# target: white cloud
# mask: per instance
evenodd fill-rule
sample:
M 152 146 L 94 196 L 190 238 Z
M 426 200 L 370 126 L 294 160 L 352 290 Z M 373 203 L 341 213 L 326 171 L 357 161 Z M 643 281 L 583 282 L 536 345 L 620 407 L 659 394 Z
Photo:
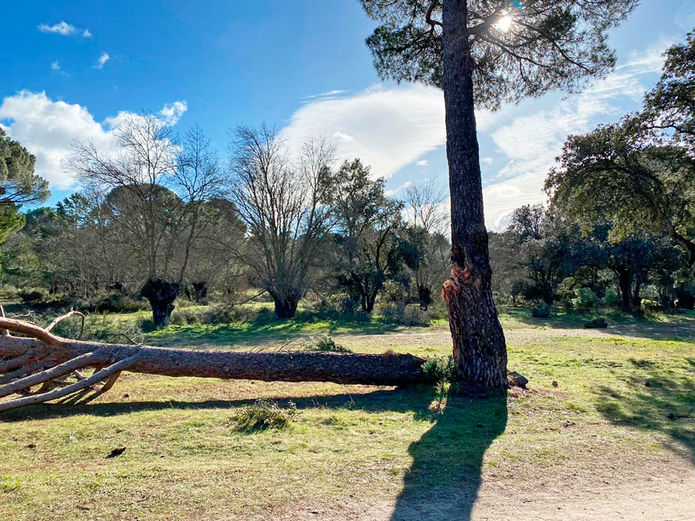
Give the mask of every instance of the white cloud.
M 51 70 L 54 71 L 60 71 L 61 69 L 61 67 L 59 61 L 55 60 L 57 61 L 52 62 L 51 66 Z
M 69 24 L 64 21 L 60 21 L 60 22 L 52 25 L 44 24 L 40 24 L 38 27 L 39 31 L 46 33 L 57 34 L 63 36 L 69 36 L 77 34 L 81 34 L 82 37 L 87 38 L 91 38 L 92 34 L 88 29 L 79 29 L 73 25 Z
M 414 163 L 421 157 L 445 143 L 444 105 L 442 92 L 438 89 L 421 86 L 387 88 L 374 86 L 355 95 L 338 98 L 321 99 L 308 103 L 294 113 L 288 126 L 282 131 L 282 135 L 293 145 L 297 145 L 310 137 L 328 137 L 333 139 L 339 160 L 358 158 L 371 167 L 373 176 L 389 178 L 402 167 Z M 485 128 L 492 119 L 488 114 L 480 114 L 478 118 L 479 128 Z
M 97 63 L 96 68 L 101 69 L 103 69 L 104 65 L 110 60 L 110 55 L 106 52 L 102 52 L 98 60 L 98 65 Z
M 512 210 L 524 204 L 535 204 L 547 200 L 542 190 L 544 180 L 559 154 L 568 135 L 587 132 L 594 127 L 599 119 L 618 120 L 625 110 L 619 106 L 620 98 L 626 99 L 631 105 L 638 107 L 646 89 L 643 84 L 644 76 L 659 72 L 663 61 L 662 54 L 669 42 L 662 41 L 659 45 L 639 54 L 633 54 L 609 76 L 597 82 L 580 94 L 564 99 L 553 108 L 514 118 L 510 123 L 495 130 L 491 136 L 499 151 L 508 161 L 493 181 L 498 181 L 484 189 L 486 224 L 490 229 L 499 229 L 505 225 Z
M 425 159 L 421 160 L 416 161 L 416 166 L 425 167 L 429 165 L 429 161 Z
M 102 123 L 97 122 L 87 109 L 81 105 L 51 100 L 44 92 L 36 93 L 24 90 L 15 95 L 5 97 L 0 105 L 0 121 L 5 123 L 2 127 L 10 137 L 17 140 L 37 157 L 36 173 L 49 181 L 52 187 L 63 189 L 74 187 L 76 181 L 65 169 L 64 163 L 71 153 L 71 145 L 75 140 L 84 141 L 91 141 L 101 150 L 110 150 L 115 147 L 114 130 L 120 121 L 133 113 L 121 112 L 116 116 L 107 119 Z M 175 102 L 164 107 L 160 113 L 164 124 L 172 123 L 173 119 L 166 120 L 169 113 L 180 115 L 186 106 L 186 102 Z
M 326 98 L 331 98 L 345 94 L 349 91 L 346 90 L 336 89 L 317 94 L 305 96 L 305 100 L 312 100 Z
M 174 126 L 178 122 L 181 116 L 188 110 L 187 103 L 184 99 L 183 101 L 176 101 L 171 104 L 167 104 L 160 110 L 159 114 L 164 123 L 169 126 Z
M 482 163 L 490 165 L 491 164 L 495 161 L 494 160 L 492 157 L 484 157 L 480 159 Z

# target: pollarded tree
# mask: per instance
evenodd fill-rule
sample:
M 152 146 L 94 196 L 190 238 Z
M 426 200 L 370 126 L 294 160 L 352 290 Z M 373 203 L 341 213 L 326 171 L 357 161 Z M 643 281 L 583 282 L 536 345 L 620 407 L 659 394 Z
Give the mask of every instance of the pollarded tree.
M 116 129 L 117 149 L 114 154 L 99 150 L 91 143 L 76 143 L 70 167 L 83 180 L 95 187 L 112 189 L 104 200 L 104 208 L 109 214 L 111 228 L 118 230 L 117 238 L 123 249 L 132 253 L 132 269 L 144 271 L 146 280 L 140 294 L 149 300 L 153 313 L 153 320 L 156 326 L 168 324 L 187 268 L 191 250 L 200 231 L 204 226 L 205 212 L 200 211 L 206 201 L 216 197 L 221 193 L 223 182 L 215 156 L 210 152 L 208 140 L 197 127 L 187 133 L 181 144 L 174 143 L 169 127 L 153 114 L 127 116 Z
M 475 107 L 495 109 L 505 102 L 515 102 L 526 96 L 538 96 L 551 89 L 579 90 L 589 77 L 605 75 L 615 65 L 615 55 L 606 45 L 607 30 L 622 21 L 637 4 L 637 0 L 528 0 L 524 2 L 503 0 L 360 0 L 367 14 L 381 24 L 367 40 L 378 72 L 384 78 L 421 82 L 443 88 L 446 111 L 447 147 L 451 204 L 452 276 L 443 287 L 449 312 L 455 359 L 462 379 L 484 387 L 498 388 L 507 386 L 505 341 L 492 296 L 487 232 L 484 224 L 481 177 L 475 115 Z
M 275 312 L 278 318 L 292 318 L 296 313 L 298 303 L 311 285 L 312 267 L 316 264 L 320 245 L 330 228 L 328 207 L 324 204 L 328 194 L 333 149 L 324 142 L 308 142 L 302 151 L 296 151 L 300 158 L 293 158 L 284 141 L 273 131 L 264 126 L 257 130 L 243 127 L 237 130 L 232 146 L 234 153 L 231 164 L 233 183 L 231 198 L 248 230 L 248 239 L 243 257 L 245 263 L 251 268 L 251 282 L 266 290 L 274 300 Z
M 48 182 L 34 173 L 35 157 L 31 154 L 18 142 L 7 137 L 4 130 L 0 126 L 0 243 L 4 242 L 9 233 L 22 227 L 25 221 L 24 216 L 18 213 L 20 206 L 28 203 L 43 202 L 49 195 Z

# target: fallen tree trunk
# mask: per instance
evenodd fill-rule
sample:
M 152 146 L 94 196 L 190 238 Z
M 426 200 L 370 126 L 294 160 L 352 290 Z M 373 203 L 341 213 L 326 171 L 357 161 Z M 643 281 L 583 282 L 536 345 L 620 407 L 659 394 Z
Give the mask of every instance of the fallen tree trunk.
M 245 379 L 269 381 L 321 381 L 345 384 L 394 385 L 408 385 L 428 382 L 428 377 L 423 370 L 425 359 L 406 354 L 385 354 L 381 355 L 336 353 L 290 352 L 259 353 L 224 351 L 202 351 L 74 340 L 56 336 L 49 331 L 29 322 L 0 317 L 0 330 L 4 330 L 0 340 L 0 379 L 5 385 L 0 387 L 0 397 L 18 393 L 26 397 L 0 403 L 0 411 L 64 397 L 93 389 L 95 396 L 111 388 L 121 370 L 170 376 L 206 377 L 226 379 Z M 76 371 L 88 367 L 96 368 L 94 375 L 86 378 Z M 78 380 L 74 383 L 66 382 L 72 374 Z M 34 393 L 30 389 L 40 383 L 42 387 Z M 10 335 L 8 331 L 25 335 L 21 337 Z M 53 387 L 63 387 L 56 392 Z

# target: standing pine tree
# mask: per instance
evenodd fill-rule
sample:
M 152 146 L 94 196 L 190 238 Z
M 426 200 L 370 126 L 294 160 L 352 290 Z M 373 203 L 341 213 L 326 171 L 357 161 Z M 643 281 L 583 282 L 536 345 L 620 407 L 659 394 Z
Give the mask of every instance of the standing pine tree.
M 621 22 L 638 3 L 634 0 L 361 0 L 366 13 L 381 24 L 367 40 L 378 72 L 384 78 L 419 82 L 440 87 L 444 91 L 451 205 L 452 275 L 444 284 L 443 296 L 447 303 L 454 346 L 453 353 L 462 379 L 476 386 L 498 388 L 507 386 L 505 341 L 492 296 L 487 232 L 484 223 L 481 176 L 474 108 L 497 109 L 503 102 L 516 102 L 527 96 L 538 96 L 556 87 L 575 92 L 591 77 L 605 75 L 615 65 L 615 56 L 606 44 L 607 30 Z

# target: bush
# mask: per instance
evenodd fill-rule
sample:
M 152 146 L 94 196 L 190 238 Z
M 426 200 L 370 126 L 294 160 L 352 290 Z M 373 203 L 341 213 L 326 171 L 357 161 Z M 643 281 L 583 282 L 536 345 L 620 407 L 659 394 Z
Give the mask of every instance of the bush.
M 188 306 L 180 307 L 177 305 L 176 309 L 172 312 L 171 323 L 179 325 L 196 325 L 236 323 L 244 323 L 257 321 L 262 313 L 260 309 L 249 306 L 224 306 L 220 305 L 208 306 Z
M 610 288 L 607 288 L 603 297 L 601 300 L 601 304 L 605 306 L 614 307 L 618 302 L 619 298 L 616 292 Z
M 235 430 L 243 432 L 250 432 L 271 429 L 281 429 L 286 428 L 297 414 L 297 410 L 296 406 L 293 402 L 289 402 L 289 407 L 285 409 L 280 408 L 278 404 L 271 400 L 258 399 L 253 405 L 243 407 L 230 419 L 237 424 Z
M 551 314 L 551 306 L 544 302 L 542 302 L 532 309 L 532 316 L 535 318 L 549 318 Z
M 360 309 L 360 303 L 346 294 L 340 293 L 322 299 L 317 307 L 316 312 L 319 317 L 330 319 L 344 319 L 358 321 L 369 321 L 371 317 L 368 313 L 364 312 Z
M 40 288 L 35 289 L 29 289 L 19 292 L 18 294 L 23 304 L 29 305 L 33 305 L 37 304 L 42 303 L 47 299 L 48 293 L 44 290 Z
M 647 299 L 641 299 L 641 305 L 644 310 L 648 312 L 658 312 L 663 311 L 663 306 L 658 302 L 653 300 Z
M 608 323 L 607 322 L 604 318 L 600 317 L 597 317 L 584 324 L 584 328 L 590 329 L 591 328 L 603 329 L 608 327 Z
M 313 346 L 314 350 L 318 351 L 327 352 L 339 352 L 348 353 L 353 351 L 341 345 L 336 343 L 330 336 L 323 336 L 313 340 Z
M 422 369 L 427 378 L 427 380 L 435 383 L 446 382 L 452 382 L 456 381 L 457 375 L 457 369 L 452 355 L 447 357 L 432 357 L 427 359 L 423 364 Z
M 572 304 L 575 309 L 582 312 L 587 312 L 596 309 L 599 303 L 599 299 L 593 291 L 589 288 L 579 288 L 575 290 L 576 297 L 572 300 Z
M 429 313 L 423 309 L 417 304 L 390 303 L 381 307 L 380 314 L 384 322 L 391 324 L 410 326 L 415 326 L 428 327 L 431 321 L 431 317 Z

